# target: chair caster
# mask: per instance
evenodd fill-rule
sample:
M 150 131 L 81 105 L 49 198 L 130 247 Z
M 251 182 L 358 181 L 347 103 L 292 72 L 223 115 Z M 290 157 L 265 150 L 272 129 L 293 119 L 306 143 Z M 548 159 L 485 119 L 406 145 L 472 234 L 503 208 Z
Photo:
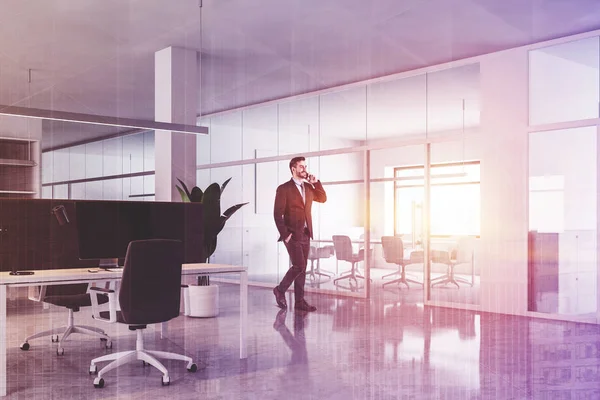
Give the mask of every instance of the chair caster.
M 162 386 L 169 386 L 170 384 L 170 377 L 168 376 L 163 376 L 161 382 Z
M 97 365 L 90 365 L 89 372 L 90 375 L 94 375 L 98 373 Z
M 112 349 L 113 346 L 112 341 L 108 341 L 108 340 L 103 338 L 103 339 L 100 340 L 105 341 L 106 341 L 105 346 L 106 349 Z
M 63 356 L 64 354 L 64 348 L 57 348 L 57 352 L 56 350 L 57 356 Z
M 52 343 L 56 343 L 59 342 L 59 336 L 57 333 L 56 335 L 52 335 L 51 338 Z
M 105 383 L 103 378 L 95 378 L 93 384 L 95 388 L 103 388 Z
M 21 344 L 20 347 L 21 350 L 26 351 L 30 349 L 30 346 L 28 342 L 25 342 Z
M 148 365 L 149 365 L 149 364 L 142 360 L 142 366 L 145 367 Z
M 197 365 L 194 363 L 192 363 L 187 369 L 188 372 L 192 372 L 193 373 L 197 371 Z

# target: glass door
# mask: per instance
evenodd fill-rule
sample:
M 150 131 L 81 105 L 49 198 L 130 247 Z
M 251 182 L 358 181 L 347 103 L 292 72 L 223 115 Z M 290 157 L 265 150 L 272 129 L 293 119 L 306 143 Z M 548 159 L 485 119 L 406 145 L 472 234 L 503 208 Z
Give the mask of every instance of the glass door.
M 573 316 L 588 320 L 598 320 L 598 217 L 598 187 L 597 126 L 530 133 L 529 140 L 529 221 L 528 244 L 529 251 L 528 270 L 528 311 Z
M 409 145 L 398 147 L 372 150 L 370 156 L 370 201 L 369 208 L 370 216 L 371 280 L 371 292 L 374 297 L 388 297 L 396 299 L 404 304 L 422 304 L 424 300 L 423 284 L 425 275 L 423 256 L 423 217 L 425 145 Z

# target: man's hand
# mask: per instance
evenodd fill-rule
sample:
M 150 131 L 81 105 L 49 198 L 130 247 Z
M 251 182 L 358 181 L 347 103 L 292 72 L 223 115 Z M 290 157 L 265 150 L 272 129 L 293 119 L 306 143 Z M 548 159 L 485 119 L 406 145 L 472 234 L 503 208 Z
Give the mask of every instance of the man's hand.
M 292 237 L 292 233 L 290 233 L 288 237 L 285 239 L 285 243 L 287 244 L 291 238 Z
M 318 180 L 314 175 L 310 174 L 308 176 L 308 182 L 311 184 L 313 184 L 317 182 Z

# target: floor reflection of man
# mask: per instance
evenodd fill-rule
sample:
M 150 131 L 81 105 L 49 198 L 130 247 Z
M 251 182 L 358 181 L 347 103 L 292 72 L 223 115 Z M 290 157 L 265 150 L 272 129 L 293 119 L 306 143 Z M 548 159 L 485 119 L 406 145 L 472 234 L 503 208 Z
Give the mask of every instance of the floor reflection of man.
M 283 309 L 277 313 L 273 327 L 281 336 L 286 345 L 292 350 L 291 364 L 306 364 L 308 361 L 305 332 L 304 329 L 307 322 L 307 317 L 308 313 L 303 311 L 296 311 L 294 314 L 294 324 L 293 322 L 294 335 L 290 332 L 285 323 L 287 311 Z

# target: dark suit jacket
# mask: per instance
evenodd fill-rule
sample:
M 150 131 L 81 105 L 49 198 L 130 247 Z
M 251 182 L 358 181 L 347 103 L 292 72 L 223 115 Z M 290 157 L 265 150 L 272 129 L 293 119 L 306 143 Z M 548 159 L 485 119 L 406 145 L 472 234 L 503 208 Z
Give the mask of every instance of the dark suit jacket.
M 314 184 L 314 188 L 308 183 L 304 182 L 305 198 L 305 203 L 303 202 L 302 197 L 298 188 L 292 179 L 277 188 L 274 206 L 274 217 L 276 225 L 280 235 L 278 241 L 286 240 L 290 233 L 299 234 L 303 232 L 305 221 L 309 230 L 311 239 L 313 235 L 311 207 L 313 201 L 323 203 L 328 199 L 320 181 L 318 181 Z

